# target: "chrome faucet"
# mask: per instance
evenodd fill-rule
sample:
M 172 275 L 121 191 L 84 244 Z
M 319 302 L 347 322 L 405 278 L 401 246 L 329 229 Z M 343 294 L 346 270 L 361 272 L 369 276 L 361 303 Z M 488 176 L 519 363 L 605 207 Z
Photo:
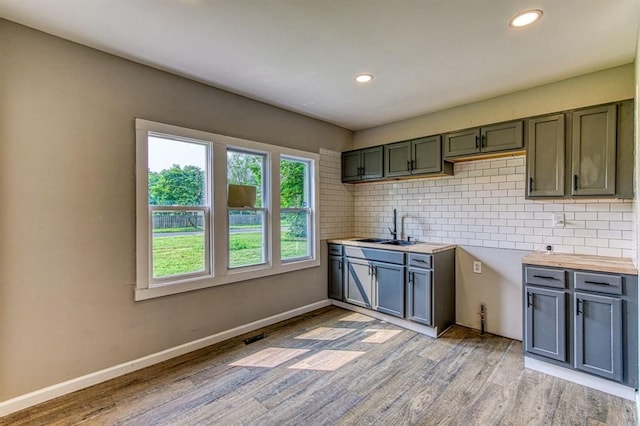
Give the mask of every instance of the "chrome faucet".
M 397 210 L 395 209 L 393 209 L 393 229 L 389 228 L 388 228 L 393 238 L 393 240 L 397 240 Z

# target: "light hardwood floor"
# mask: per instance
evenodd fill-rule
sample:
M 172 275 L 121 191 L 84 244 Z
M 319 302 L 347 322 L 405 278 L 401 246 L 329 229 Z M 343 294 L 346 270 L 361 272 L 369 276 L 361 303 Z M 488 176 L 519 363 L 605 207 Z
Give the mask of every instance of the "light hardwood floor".
M 237 424 L 266 425 L 374 424 L 389 425 L 419 424 L 424 425 L 636 425 L 635 405 L 631 402 L 524 368 L 520 342 L 456 326 L 437 340 L 358 314 L 330 307 L 262 329 L 268 337 L 249 345 L 244 345 L 242 336 L 60 398 L 0 419 L 0 425 L 64 425 L 75 424 L 136 425 L 233 425 Z

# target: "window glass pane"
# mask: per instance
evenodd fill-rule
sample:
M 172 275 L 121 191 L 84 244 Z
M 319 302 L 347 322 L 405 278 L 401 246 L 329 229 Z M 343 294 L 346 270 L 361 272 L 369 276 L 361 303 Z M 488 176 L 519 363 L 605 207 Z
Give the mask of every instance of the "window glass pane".
M 264 219 L 264 215 L 263 211 L 247 210 L 231 210 L 229 213 L 229 264 L 230 268 L 234 268 L 265 263 Z
M 255 205 L 235 205 L 230 198 L 229 205 L 233 207 L 263 207 L 263 180 L 265 156 L 261 154 L 250 153 L 228 150 L 227 153 L 227 183 L 230 185 L 238 185 L 247 186 L 255 188 Z M 241 194 L 246 195 L 248 191 L 241 191 Z M 230 189 L 230 195 L 234 193 Z M 240 204 L 247 204 L 246 202 Z
M 307 211 L 299 212 L 285 212 L 281 213 L 281 259 L 283 260 L 310 256 L 310 249 L 308 240 L 309 232 L 309 215 Z
M 204 212 L 200 211 L 153 211 L 152 216 L 152 252 L 153 278 L 161 278 L 171 276 L 201 272 L 205 271 L 206 266 L 205 257 L 206 256 L 204 226 Z
M 207 192 L 205 176 L 207 157 L 207 148 L 204 144 L 176 140 L 163 137 L 150 135 L 148 139 L 148 193 L 150 205 L 173 206 L 188 206 L 205 205 Z
M 305 161 L 290 159 L 283 157 L 280 162 L 280 204 L 281 208 L 304 208 L 308 207 L 308 199 L 309 195 L 308 186 L 309 164 Z

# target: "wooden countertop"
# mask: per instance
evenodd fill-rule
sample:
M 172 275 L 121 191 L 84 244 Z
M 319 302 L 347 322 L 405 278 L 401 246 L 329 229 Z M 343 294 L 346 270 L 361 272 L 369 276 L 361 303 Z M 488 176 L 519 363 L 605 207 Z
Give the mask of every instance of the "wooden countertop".
M 533 252 L 522 259 L 522 264 L 546 266 L 594 271 L 638 275 L 638 271 L 633 262 L 630 258 L 600 256 L 556 253 L 548 254 L 542 252 Z
M 427 242 L 404 246 L 397 246 L 388 244 L 372 243 L 357 241 L 355 240 L 365 238 L 363 237 L 352 237 L 354 238 L 336 239 L 332 239 L 328 240 L 328 243 L 370 248 L 406 252 L 428 254 L 432 254 L 444 251 L 455 249 L 457 246 L 453 244 L 431 243 Z

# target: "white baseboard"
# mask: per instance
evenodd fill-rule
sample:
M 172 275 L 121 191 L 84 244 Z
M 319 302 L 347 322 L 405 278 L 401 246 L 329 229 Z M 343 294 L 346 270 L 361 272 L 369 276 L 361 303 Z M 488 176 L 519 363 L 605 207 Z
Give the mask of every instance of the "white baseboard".
M 152 354 L 102 370 L 79 377 L 25 394 L 11 399 L 0 402 L 0 418 L 18 411 L 41 403 L 132 372 L 223 341 L 276 323 L 300 315 L 331 305 L 331 302 L 327 299 L 240 326 L 203 338 Z
M 331 300 L 331 304 L 338 307 L 363 314 L 374 318 L 379 319 L 406 329 L 432 337 L 436 338 L 440 334 L 446 330 L 439 331 L 438 329 L 399 318 L 373 310 L 365 308 L 363 308 L 350 304 L 336 300 Z
M 525 367 L 537 371 L 594 389 L 632 401 L 636 401 L 636 390 L 628 386 L 580 372 L 545 362 L 525 356 Z

